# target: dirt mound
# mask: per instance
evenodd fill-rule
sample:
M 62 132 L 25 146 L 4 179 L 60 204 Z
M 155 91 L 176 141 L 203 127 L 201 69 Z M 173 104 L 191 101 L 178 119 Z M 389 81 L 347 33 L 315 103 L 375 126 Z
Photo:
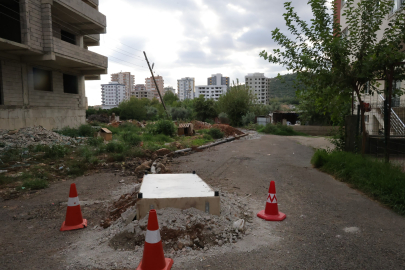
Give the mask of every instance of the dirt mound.
M 192 121 L 194 130 L 208 129 L 212 127 L 212 125 L 206 122 L 196 121 Z
M 216 124 L 212 126 L 212 128 L 216 128 L 220 129 L 224 133 L 226 137 L 238 135 L 242 135 L 245 134 L 241 131 L 231 126 L 224 124 Z

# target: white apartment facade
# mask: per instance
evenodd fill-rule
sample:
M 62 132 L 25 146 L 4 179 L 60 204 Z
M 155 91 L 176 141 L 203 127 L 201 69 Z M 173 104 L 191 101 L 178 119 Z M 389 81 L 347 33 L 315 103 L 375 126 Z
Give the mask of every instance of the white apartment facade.
M 245 76 L 245 84 L 250 90 L 252 94 L 256 96 L 256 104 L 268 104 L 269 100 L 269 91 L 270 79 L 264 76 L 264 73 L 249 73 L 249 74 Z
M 182 101 L 186 99 L 194 99 L 195 95 L 195 78 L 193 77 L 187 77 L 177 80 L 177 84 L 178 96 L 179 100 Z
M 119 83 L 125 85 L 126 91 L 126 98 L 129 99 L 131 95 L 131 92 L 135 84 L 135 77 L 133 74 L 132 76 L 130 72 L 118 72 L 120 73 L 115 73 L 111 75 L 111 81 L 114 82 L 114 81 Z
M 226 85 L 203 85 L 201 86 L 196 86 L 196 97 L 201 97 L 199 96 L 203 95 L 205 99 L 212 99 L 216 101 L 218 101 L 219 97 L 223 95 L 227 92 L 228 88 Z
M 101 90 L 102 96 L 102 108 L 105 109 L 111 109 L 117 107 L 123 101 L 128 99 L 127 96 L 126 86 L 117 82 L 113 81 L 115 82 L 109 82 L 109 84 L 103 84 L 101 85 L 102 91 Z

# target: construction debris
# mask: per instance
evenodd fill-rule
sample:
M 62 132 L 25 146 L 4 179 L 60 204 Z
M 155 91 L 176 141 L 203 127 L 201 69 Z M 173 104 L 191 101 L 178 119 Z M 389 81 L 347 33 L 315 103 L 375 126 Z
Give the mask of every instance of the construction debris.
M 212 125 L 206 122 L 196 121 L 194 121 L 192 122 L 194 126 L 194 130 L 208 129 L 212 127 Z
M 57 144 L 62 145 L 73 145 L 82 142 L 85 138 L 72 138 L 67 136 L 61 135 L 55 132 L 46 129 L 41 126 L 36 126 L 34 127 L 30 127 L 24 128 L 17 130 L 8 130 L 0 129 L 0 142 L 3 142 L 4 147 L 0 146 L 0 150 L 6 150 L 10 148 L 26 148 L 32 145 L 53 145 Z
M 216 128 L 220 129 L 224 133 L 226 137 L 238 135 L 242 135 L 245 134 L 241 131 L 231 126 L 224 124 L 216 124 L 212 126 L 212 128 Z

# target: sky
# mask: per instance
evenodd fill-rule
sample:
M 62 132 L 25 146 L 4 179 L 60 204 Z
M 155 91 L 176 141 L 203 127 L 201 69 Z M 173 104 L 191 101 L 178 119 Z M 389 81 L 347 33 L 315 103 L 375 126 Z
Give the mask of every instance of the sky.
M 177 80 L 186 77 L 194 77 L 197 85 L 205 85 L 212 74 L 221 73 L 225 76 L 230 77 L 231 82 L 237 79 L 244 84 L 244 76 L 249 73 L 259 72 L 270 78 L 282 74 L 288 73 L 283 66 L 271 64 L 258 55 L 263 50 L 270 51 L 277 47 L 271 36 L 271 31 L 278 27 L 287 34 L 285 23 L 282 15 L 285 11 L 283 4 L 286 0 L 168 0 L 100 0 L 99 11 L 107 17 L 107 33 L 101 35 L 100 47 L 89 47 L 92 51 L 109 57 L 108 70 L 108 75 L 101 75 L 101 80 L 93 81 L 86 81 L 86 95 L 90 106 L 101 105 L 101 85 L 110 82 L 110 74 L 122 71 L 128 71 L 135 76 L 135 84 L 145 84 L 145 78 L 151 76 L 143 55 L 143 50 L 147 54 L 150 64 L 154 63 L 154 74 L 163 76 L 165 86 L 172 86 L 177 89 Z M 309 20 L 312 14 L 306 0 L 290 0 L 302 19 Z

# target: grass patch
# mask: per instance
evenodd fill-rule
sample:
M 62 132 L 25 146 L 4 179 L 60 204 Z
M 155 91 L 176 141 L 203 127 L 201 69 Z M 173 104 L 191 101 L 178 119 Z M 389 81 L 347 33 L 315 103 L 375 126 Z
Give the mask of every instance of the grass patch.
M 71 137 L 93 137 L 93 136 L 96 131 L 91 125 L 87 124 L 80 125 L 77 129 L 75 128 L 66 127 L 59 130 L 54 131 L 60 134 Z
M 283 136 L 306 136 L 306 134 L 300 132 L 294 131 L 292 127 L 284 125 L 278 124 L 273 125 L 275 124 L 268 123 L 267 125 L 263 126 L 257 126 L 257 131 L 259 132 L 263 132 L 263 133 L 276 135 Z
M 335 151 L 329 152 L 325 150 L 317 150 L 311 160 L 311 163 L 317 168 L 336 177 L 337 179 L 350 184 L 355 188 L 361 191 L 391 208 L 396 212 L 405 216 L 405 175 L 399 167 L 390 163 L 386 163 L 367 157 L 362 157 L 361 155 L 339 151 Z
M 103 145 L 104 141 L 105 140 L 101 137 L 93 137 L 95 138 L 90 138 L 87 140 L 87 144 L 91 146 L 98 147 L 102 145 Z
M 25 180 L 21 186 L 16 189 L 18 190 L 37 190 L 44 189 L 48 187 L 49 187 L 49 183 L 47 180 L 43 179 L 35 179 L 31 180 Z

